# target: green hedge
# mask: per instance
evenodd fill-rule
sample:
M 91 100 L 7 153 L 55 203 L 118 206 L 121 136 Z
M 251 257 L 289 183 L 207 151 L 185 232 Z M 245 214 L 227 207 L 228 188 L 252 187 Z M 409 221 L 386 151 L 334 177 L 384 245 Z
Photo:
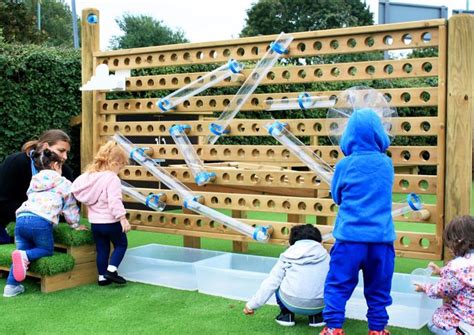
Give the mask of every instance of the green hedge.
M 79 90 L 81 83 L 81 67 L 80 50 L 45 47 L 34 45 L 23 45 L 5 44 L 0 41 L 0 118 L 2 122 L 0 129 L 0 161 L 10 154 L 19 150 L 23 143 L 37 136 L 47 129 L 56 128 L 63 129 L 73 137 L 73 146 L 69 163 L 75 171 L 79 172 L 79 136 L 72 131 L 69 123 L 72 116 L 80 115 L 81 109 L 81 94 Z
M 60 223 L 54 228 L 53 233 L 54 240 L 56 244 L 61 244 L 67 246 L 74 246 L 89 245 L 94 244 L 92 233 L 90 230 L 86 231 L 81 231 L 72 229 L 65 223 Z M 11 222 L 7 227 L 7 232 L 10 236 L 14 236 L 15 222 Z
M 75 262 L 74 258 L 70 255 L 63 253 L 56 252 L 51 256 L 42 258 L 32 262 L 29 267 L 29 271 L 36 273 L 42 276 L 49 276 L 70 271 L 74 268 Z M 6 245 L 0 245 L 0 265 L 3 266 L 10 267 L 12 263 L 11 258 L 11 254 L 15 249 L 15 244 L 8 244 Z

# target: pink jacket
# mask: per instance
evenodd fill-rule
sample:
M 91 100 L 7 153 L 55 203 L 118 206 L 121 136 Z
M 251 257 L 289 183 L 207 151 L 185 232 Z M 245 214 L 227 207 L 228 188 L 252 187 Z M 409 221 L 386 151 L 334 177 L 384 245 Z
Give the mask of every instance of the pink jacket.
M 84 173 L 75 180 L 72 185 L 72 191 L 77 200 L 86 205 L 88 209 L 88 222 L 100 224 L 113 223 L 119 221 L 121 217 L 125 216 L 126 211 L 122 202 L 121 182 L 118 176 L 113 171 L 105 171 L 101 172 Z

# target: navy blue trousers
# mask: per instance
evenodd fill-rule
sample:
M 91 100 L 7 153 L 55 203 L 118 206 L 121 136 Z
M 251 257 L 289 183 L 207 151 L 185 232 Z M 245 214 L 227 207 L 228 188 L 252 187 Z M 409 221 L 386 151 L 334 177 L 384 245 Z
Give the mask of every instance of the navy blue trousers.
M 128 244 L 126 234 L 122 232 L 122 227 L 119 221 L 111 224 L 91 224 L 91 228 L 94 240 L 95 240 L 97 253 L 97 267 L 99 275 L 102 275 L 106 274 L 108 265 L 113 265 L 117 267 L 119 266 L 125 254 Z M 111 242 L 114 247 L 109 263 L 110 247 Z
M 390 294 L 394 267 L 395 251 L 392 243 L 370 243 L 336 242 L 331 250 L 330 269 L 325 284 L 324 294 L 325 306 L 323 313 L 323 318 L 329 328 L 342 328 L 345 318 L 345 306 L 358 282 L 359 270 L 362 270 L 364 283 L 364 294 L 368 308 L 367 316 L 369 329 L 379 331 L 384 329 L 388 322 L 388 315 L 386 309 L 392 302 Z

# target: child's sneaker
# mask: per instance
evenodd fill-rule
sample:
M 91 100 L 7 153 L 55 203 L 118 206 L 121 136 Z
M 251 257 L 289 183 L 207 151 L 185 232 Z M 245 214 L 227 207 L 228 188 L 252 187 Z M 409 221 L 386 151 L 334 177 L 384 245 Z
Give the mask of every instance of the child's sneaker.
M 390 335 L 390 332 L 387 330 L 386 329 L 379 331 L 369 330 L 369 331 L 368 335 Z
M 98 285 L 101 286 L 107 286 L 113 283 L 112 282 L 112 281 L 108 279 L 103 279 L 105 280 L 98 280 Z
M 322 313 L 317 314 L 308 316 L 309 321 L 308 324 L 311 327 L 319 327 L 325 325 L 325 321 L 324 323 L 323 318 L 323 317 Z
M 292 313 L 286 313 L 280 312 L 280 313 L 275 319 L 275 321 L 279 324 L 283 326 L 293 326 L 295 325 L 295 321 L 294 314 Z
M 345 333 L 343 329 L 341 328 L 332 328 L 326 327 L 318 334 L 321 335 L 345 335 Z
M 26 276 L 26 274 L 28 267 L 29 262 L 25 251 L 21 250 L 15 250 L 12 254 L 13 271 L 13 275 L 16 281 L 20 282 L 24 280 Z
M 3 296 L 6 297 L 13 297 L 18 295 L 24 292 L 25 290 L 24 286 L 22 285 L 6 285 L 4 288 Z
M 107 271 L 105 275 L 103 276 L 107 279 L 115 283 L 120 284 L 126 284 L 126 280 L 122 277 L 118 275 L 117 271 L 111 272 L 112 271 Z

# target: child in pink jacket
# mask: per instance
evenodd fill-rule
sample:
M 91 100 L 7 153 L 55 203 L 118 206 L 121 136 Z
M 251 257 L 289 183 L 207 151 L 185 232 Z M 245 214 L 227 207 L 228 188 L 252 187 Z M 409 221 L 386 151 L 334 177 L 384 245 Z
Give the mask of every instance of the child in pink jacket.
M 96 245 L 97 253 L 97 266 L 99 275 L 98 282 L 99 286 L 105 286 L 112 283 L 125 284 L 126 280 L 117 274 L 117 269 L 123 259 L 128 243 L 126 234 L 130 229 L 130 225 L 126 217 L 126 211 L 122 202 L 121 182 L 118 176 L 119 171 L 128 163 L 128 157 L 125 151 L 113 141 L 109 141 L 100 148 L 92 163 L 86 169 L 84 173 L 75 180 L 72 186 L 72 191 L 77 200 L 87 206 L 88 212 L 88 218 Z M 109 262 L 110 248 L 110 242 L 115 246 Z
M 428 327 L 433 334 L 451 335 L 458 334 L 455 330 L 463 324 L 466 327 L 474 327 L 474 218 L 470 216 L 455 217 L 445 228 L 443 239 L 446 246 L 454 254 L 455 258 L 446 264 L 444 267 L 440 268 L 434 263 L 429 263 L 432 269 L 434 274 L 440 275 L 440 280 L 435 284 L 415 284 L 416 291 L 425 293 L 431 298 L 444 299 L 443 305 L 436 310 L 432 318 L 428 324 Z

